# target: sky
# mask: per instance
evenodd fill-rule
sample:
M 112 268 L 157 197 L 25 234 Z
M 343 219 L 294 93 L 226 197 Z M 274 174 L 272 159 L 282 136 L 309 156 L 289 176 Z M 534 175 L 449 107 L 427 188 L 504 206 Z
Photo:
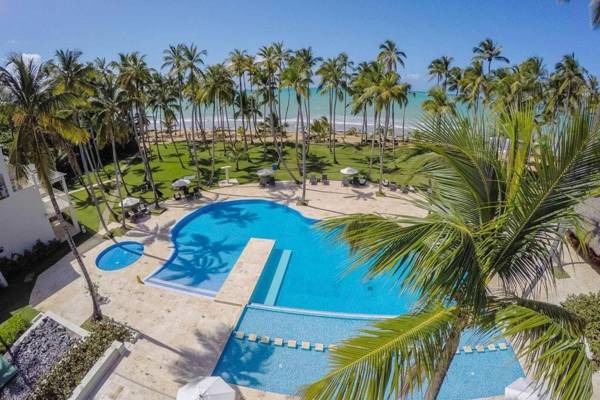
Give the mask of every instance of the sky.
M 223 61 L 232 49 L 239 48 L 254 53 L 263 45 L 282 40 L 289 49 L 312 46 L 316 54 L 323 57 L 333 57 L 344 51 L 356 62 L 372 60 L 377 54 L 379 44 L 388 39 L 394 40 L 407 55 L 406 66 L 399 73 L 418 90 L 425 90 L 433 84 L 427 75 L 427 67 L 431 60 L 442 55 L 453 56 L 456 65 L 464 66 L 470 62 L 473 46 L 488 37 L 501 44 L 505 55 L 514 63 L 533 55 L 543 57 L 547 68 L 551 68 L 564 54 L 573 53 L 592 74 L 600 75 L 600 58 L 599 54 L 600 30 L 594 31 L 590 26 L 587 0 L 575 0 L 565 3 L 554 0 L 362 0 L 304 0 L 300 1 L 270 0 L 170 0 L 0 0 L 0 59 L 14 52 L 40 55 L 42 59 L 51 58 L 56 49 L 74 48 L 83 51 L 85 61 L 104 56 L 107 60 L 116 59 L 118 53 L 136 50 L 144 54 L 150 67 L 161 68 L 162 52 L 170 43 L 193 43 L 208 52 L 205 61 L 208 65 Z

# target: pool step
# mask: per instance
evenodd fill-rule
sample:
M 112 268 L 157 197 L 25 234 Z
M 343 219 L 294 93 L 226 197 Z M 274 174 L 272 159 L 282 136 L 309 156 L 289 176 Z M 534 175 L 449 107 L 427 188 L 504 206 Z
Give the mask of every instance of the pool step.
M 322 343 L 312 343 L 308 341 L 304 341 L 295 339 L 290 339 L 286 340 L 280 337 L 276 337 L 272 338 L 266 335 L 258 335 L 254 333 L 247 334 L 242 331 L 233 331 L 232 336 L 239 340 L 247 340 L 251 342 L 264 344 L 265 345 L 273 345 L 279 347 L 285 347 L 293 349 L 313 350 L 319 352 L 323 352 L 326 350 L 332 350 L 336 348 L 336 344 L 332 344 L 326 345 Z M 510 345 L 508 342 L 500 342 L 498 343 L 489 343 L 485 346 L 480 344 L 474 345 L 465 345 L 458 348 L 455 354 L 471 354 L 491 352 L 507 350 Z
M 265 304 L 270 306 L 274 305 L 288 267 L 291 256 L 291 250 L 283 250 L 279 261 L 268 292 L 265 300 Z

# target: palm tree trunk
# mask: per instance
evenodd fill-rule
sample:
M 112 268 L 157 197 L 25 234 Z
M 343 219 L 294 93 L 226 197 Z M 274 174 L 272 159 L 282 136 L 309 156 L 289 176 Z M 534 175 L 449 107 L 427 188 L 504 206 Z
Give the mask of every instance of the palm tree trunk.
M 88 156 L 87 151 L 82 148 L 84 147 L 80 145 L 80 149 L 82 162 L 85 174 L 87 178 L 91 191 L 90 191 L 93 203 L 102 226 L 108 236 L 112 238 L 112 234 L 108 228 L 105 221 L 96 196 L 95 195 L 95 191 L 91 179 L 89 172 L 88 163 L 88 159 L 87 161 Z
M 381 132 L 380 135 L 380 157 L 379 164 L 380 162 L 379 169 L 379 193 L 383 195 L 383 183 L 384 161 L 385 143 L 386 143 L 389 124 L 390 113 L 389 110 L 390 106 L 388 102 L 385 111 L 385 124 L 383 132 L 383 137 Z
M 281 164 L 290 176 L 294 182 L 298 183 L 299 181 L 294 175 L 288 167 L 283 156 L 283 150 L 278 142 L 274 122 L 275 121 L 271 120 L 271 129 L 274 143 L 278 156 L 278 164 Z M 268 88 L 269 92 L 268 97 L 269 109 L 272 120 L 274 113 L 273 108 L 273 99 L 272 92 L 270 88 Z
M 297 98 L 298 102 L 299 116 L 299 122 L 301 126 L 302 136 L 302 192 L 301 203 L 306 205 L 306 174 L 307 152 L 307 141 L 303 118 L 301 97 L 299 95 Z
M 116 190 L 119 198 L 119 202 L 121 210 L 122 215 L 121 216 L 122 228 L 126 230 L 126 223 L 125 210 L 123 202 L 123 197 L 120 188 L 122 179 L 123 180 L 121 172 L 118 165 L 118 160 L 117 156 L 115 139 L 114 134 L 114 127 L 111 120 L 111 146 L 112 150 L 113 162 L 115 166 L 115 174 Z
M 208 181 L 209 187 L 212 183 L 214 178 L 215 170 L 215 151 L 216 133 L 215 122 L 216 104 L 217 100 L 216 97 L 213 101 L 212 124 L 212 130 L 211 149 L 210 154 L 211 152 L 211 172 L 209 182 Z
M 245 91 L 243 91 L 242 81 L 242 77 L 241 73 L 238 77 L 239 82 L 240 96 L 240 110 L 242 126 L 242 132 L 244 147 L 244 152 L 248 154 L 248 144 L 246 135 L 245 120 L 245 110 L 244 105 L 245 95 Z
M 371 137 L 371 143 L 369 161 L 369 167 L 368 172 L 369 178 L 371 175 L 374 149 L 375 139 L 375 134 L 377 133 L 378 129 L 377 125 L 378 117 L 378 113 L 375 109 L 374 114 L 374 126 L 373 131 Z
M 45 165 L 37 162 L 36 168 L 49 197 L 57 220 L 64 233 L 71 251 L 80 269 L 85 281 L 92 300 L 92 319 L 97 321 L 102 319 L 102 313 L 99 305 L 97 292 L 94 284 L 81 257 L 58 205 Z M 38 152 L 43 149 L 38 148 Z M 36 143 L 38 142 L 36 134 Z M 45 150 L 48 151 L 47 147 Z
M 164 161 L 160 152 L 158 136 L 157 125 L 157 117 L 155 113 L 153 113 L 153 123 L 154 129 L 155 145 L 159 159 L 160 161 Z
M 197 157 L 196 139 L 195 134 L 195 124 L 194 119 L 196 111 L 196 105 L 192 103 L 192 109 L 191 132 L 191 138 L 192 146 L 193 160 L 196 171 L 197 184 L 198 183 L 199 185 L 201 176 L 199 163 Z
M 333 161 L 334 164 L 337 164 L 336 151 L 336 127 L 335 123 L 336 123 L 335 117 L 337 102 L 338 93 L 336 88 L 334 91 L 333 107 L 332 114 L 333 139 L 332 143 Z
M 149 181 L 153 192 L 155 209 L 160 209 L 159 198 L 155 184 L 150 164 L 146 154 L 144 143 L 140 140 L 140 136 L 145 136 L 144 127 L 142 107 L 137 103 L 138 121 L 139 135 L 135 128 L 134 133 L 142 156 L 142 160 L 144 164 L 147 178 Z
M 183 85 L 180 77 L 178 81 L 179 85 L 179 94 L 178 98 L 179 108 L 179 112 L 181 124 L 182 128 L 183 126 L 184 136 L 186 141 L 188 152 L 191 159 L 192 157 L 190 143 L 189 138 L 187 132 L 185 120 L 183 114 L 183 98 L 182 94 L 183 90 Z
M 441 388 L 460 342 L 460 336 L 465 324 L 460 318 L 457 323 L 455 323 L 442 351 L 439 358 L 439 363 L 428 386 L 424 400 L 435 400 L 438 398 Z

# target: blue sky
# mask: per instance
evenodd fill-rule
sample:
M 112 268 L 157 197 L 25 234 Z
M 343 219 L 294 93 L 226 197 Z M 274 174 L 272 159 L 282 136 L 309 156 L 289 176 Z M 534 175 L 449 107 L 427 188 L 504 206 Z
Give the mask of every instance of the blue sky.
M 292 49 L 311 45 L 320 56 L 334 56 L 345 50 L 354 61 L 370 60 L 376 55 L 378 45 L 385 39 L 393 39 L 408 55 L 406 67 L 401 73 L 418 90 L 431 86 L 426 73 L 428 64 L 433 58 L 443 55 L 453 56 L 457 64 L 464 65 L 470 61 L 472 47 L 487 36 L 503 44 L 505 55 L 515 62 L 532 55 L 542 56 L 547 67 L 551 67 L 564 54 L 573 52 L 589 71 L 600 76 L 600 58 L 598 51 L 600 32 L 590 29 L 587 0 L 574 0 L 565 4 L 552 0 L 437 0 L 395 0 L 363 1 L 318 0 L 289 1 L 263 0 L 214 1 L 192 0 L 169 1 L 138 0 L 0 0 L 0 57 L 14 51 L 38 54 L 49 59 L 57 48 L 79 48 L 87 60 L 100 56 L 112 59 L 120 52 L 138 50 L 147 55 L 147 62 L 154 67 L 160 66 L 163 49 L 171 43 L 191 42 L 208 51 L 207 63 L 221 62 L 234 47 L 254 52 L 262 45 L 281 40 Z

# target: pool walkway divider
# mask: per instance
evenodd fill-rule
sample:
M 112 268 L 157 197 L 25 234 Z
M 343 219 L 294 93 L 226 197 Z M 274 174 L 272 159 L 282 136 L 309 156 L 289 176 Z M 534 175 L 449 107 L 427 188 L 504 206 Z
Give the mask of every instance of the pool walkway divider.
M 237 260 L 224 283 L 214 299 L 217 302 L 242 307 L 246 306 L 249 302 L 257 282 L 260 277 L 275 244 L 275 240 L 256 238 L 250 238 L 250 239 Z
M 270 306 L 274 305 L 284 278 L 291 256 L 291 250 L 283 250 L 279 261 L 270 287 L 265 300 L 265 304 Z

